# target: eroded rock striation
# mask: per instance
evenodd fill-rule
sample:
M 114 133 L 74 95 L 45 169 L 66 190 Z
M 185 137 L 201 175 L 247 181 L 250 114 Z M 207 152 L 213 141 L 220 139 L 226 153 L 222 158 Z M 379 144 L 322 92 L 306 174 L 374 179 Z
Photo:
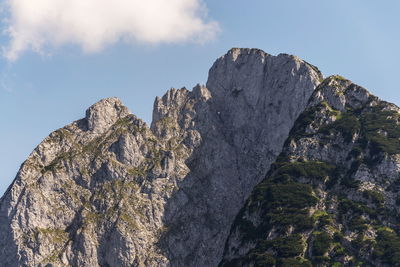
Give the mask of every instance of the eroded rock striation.
M 6 266 L 147 266 L 259 266 L 339 262 L 349 264 L 357 260 L 378 264 L 385 264 L 378 248 L 362 242 L 382 239 L 396 236 L 398 158 L 398 108 L 374 97 L 364 89 L 339 76 L 330 77 L 324 80 L 317 68 L 294 56 L 283 54 L 273 56 L 257 49 L 240 49 L 236 48 L 218 59 L 211 68 L 206 86 L 197 85 L 192 91 L 185 89 L 172 89 L 154 102 L 153 119 L 150 127 L 136 117 L 116 98 L 103 99 L 88 109 L 84 118 L 52 133 L 37 147 L 23 164 L 14 181 L 2 198 L 0 204 L 0 262 Z M 341 240 L 315 252 L 315 239 L 336 240 L 339 232 Z M 282 248 L 289 239 L 294 250 L 288 253 Z M 363 252 L 357 253 L 353 240 L 358 240 Z M 377 208 L 388 213 L 369 214 Z M 333 253 L 339 248 L 345 251 L 339 256 Z M 374 123 L 376 118 L 383 122 L 382 127 Z

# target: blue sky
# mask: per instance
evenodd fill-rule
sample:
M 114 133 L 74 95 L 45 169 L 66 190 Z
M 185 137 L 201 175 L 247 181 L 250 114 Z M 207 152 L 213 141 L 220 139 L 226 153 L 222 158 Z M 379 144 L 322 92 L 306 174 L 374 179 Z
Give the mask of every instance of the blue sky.
M 365 87 L 381 98 L 400 105 L 398 70 L 400 39 L 400 1 L 340 0 L 332 1 L 310 0 L 284 0 L 214 1 L 202 1 L 208 11 L 207 16 L 203 15 L 204 23 L 216 23 L 220 29 L 200 43 L 185 40 L 171 31 L 164 41 L 146 41 L 114 42 L 94 51 L 89 51 L 81 44 L 53 45 L 44 46 L 45 53 L 38 53 L 27 49 L 18 54 L 18 58 L 11 61 L 4 56 L 0 57 L 0 148 L 0 194 L 2 194 L 15 176 L 21 164 L 40 141 L 51 132 L 73 121 L 83 117 L 87 107 L 104 97 L 117 96 L 139 117 L 150 123 L 154 97 L 162 95 L 169 88 L 192 87 L 197 84 L 206 82 L 208 70 L 214 61 L 232 47 L 257 47 L 271 54 L 287 53 L 294 54 L 319 67 L 325 76 L 339 74 Z M 7 48 L 12 40 L 6 33 L 0 39 L 0 46 Z M 7 29 L 9 22 L 2 20 L 2 29 Z M 153 22 L 158 24 L 156 16 Z

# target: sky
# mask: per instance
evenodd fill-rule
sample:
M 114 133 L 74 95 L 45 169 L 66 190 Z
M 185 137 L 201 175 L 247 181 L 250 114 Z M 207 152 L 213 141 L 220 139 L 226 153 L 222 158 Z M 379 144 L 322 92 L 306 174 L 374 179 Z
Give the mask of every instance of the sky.
M 250 0 L 246 1 L 176 0 L 34 0 L 0 0 L 0 48 L 0 149 L 0 196 L 4 192 L 15 176 L 21 164 L 42 140 L 53 131 L 83 117 L 87 108 L 102 98 L 116 96 L 137 116 L 150 124 L 153 104 L 155 96 L 162 96 L 168 89 L 186 87 L 190 89 L 199 83 L 206 84 L 208 71 L 215 60 L 233 47 L 259 48 L 271 54 L 287 53 L 296 55 L 319 68 L 325 76 L 339 74 L 366 88 L 381 98 L 400 105 L 398 74 L 400 38 L 400 1 L 348 0 L 325 1 L 317 0 Z

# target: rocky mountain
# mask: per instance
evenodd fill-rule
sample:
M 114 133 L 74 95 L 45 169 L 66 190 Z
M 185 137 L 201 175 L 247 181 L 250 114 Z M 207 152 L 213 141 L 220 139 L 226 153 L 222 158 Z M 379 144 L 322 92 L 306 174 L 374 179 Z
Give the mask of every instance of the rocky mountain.
M 399 211 L 400 197 L 399 193 L 400 185 L 400 109 L 394 105 L 380 100 L 364 89 L 339 76 L 333 76 L 324 80 L 313 93 L 305 110 L 296 121 L 281 153 L 262 182 L 256 186 L 235 220 L 225 247 L 224 259 L 219 266 L 400 266 L 400 222 Z
M 381 101 L 362 88 L 339 76 L 324 78 L 317 68 L 294 56 L 283 54 L 273 56 L 257 49 L 239 49 L 235 48 L 217 60 L 210 70 L 206 86 L 197 86 L 191 91 L 184 89 L 171 89 L 161 98 L 156 98 L 150 127 L 135 116 L 116 98 L 103 99 L 89 108 L 84 118 L 52 133 L 37 147 L 22 165 L 14 181 L 0 200 L 0 262 L 5 266 L 294 266 L 331 266 L 354 265 L 393 266 L 400 262 L 400 241 L 398 223 L 400 148 L 399 109 L 394 105 Z

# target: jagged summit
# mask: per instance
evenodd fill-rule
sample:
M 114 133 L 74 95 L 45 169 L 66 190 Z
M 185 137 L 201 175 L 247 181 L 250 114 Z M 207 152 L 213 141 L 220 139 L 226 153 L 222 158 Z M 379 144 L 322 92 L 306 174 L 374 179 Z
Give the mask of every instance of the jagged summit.
M 248 55 L 258 55 L 262 58 L 268 57 L 271 56 L 271 55 L 267 53 L 260 49 L 254 48 L 231 48 L 227 53 L 219 58 L 219 60 L 223 59 L 230 56 L 233 61 L 236 61 L 239 56 Z
M 320 101 L 321 97 L 325 96 L 325 98 L 331 102 L 327 103 L 334 108 L 341 111 L 345 111 L 346 106 L 356 109 L 361 107 L 365 105 L 369 100 L 371 104 L 376 104 L 378 98 L 374 96 L 364 88 L 355 84 L 348 80 L 338 75 L 334 75 L 325 79 L 321 84 L 317 90 L 314 101 Z M 372 97 L 376 101 L 370 101 Z
M 382 192 L 390 187 L 380 178 L 386 173 L 391 185 L 399 171 L 398 156 L 398 114 L 395 106 L 379 100 L 364 89 L 339 76 L 324 78 L 317 68 L 294 56 L 283 54 L 272 56 L 258 49 L 244 49 L 234 48 L 215 62 L 211 68 L 206 86 L 198 85 L 191 91 L 184 88 L 170 90 L 154 101 L 153 119 L 150 127 L 136 117 L 116 98 L 105 98 L 86 110 L 86 117 L 52 133 L 36 148 L 22 166 L 13 184 L 0 201 L 0 262 L 7 266 L 217 266 L 220 262 L 226 266 L 254 266 L 268 262 L 280 265 L 313 262 L 321 255 L 313 253 L 313 238 L 305 239 L 310 233 L 324 230 L 314 218 L 320 212 L 331 214 L 338 210 L 325 201 L 327 195 L 337 197 L 337 192 L 346 193 L 346 198 L 356 201 L 362 200 L 362 190 L 377 188 Z M 342 234 L 351 243 L 355 234 L 348 226 L 353 218 L 351 206 L 346 212 L 344 221 L 334 218 L 330 229 L 350 229 Z M 281 187 L 301 200 L 302 210 L 293 209 L 291 199 L 279 194 L 274 206 L 269 206 L 270 192 Z M 278 221 L 275 212 L 285 212 L 288 207 L 300 220 Z M 347 247 L 346 258 L 331 257 L 339 262 L 366 257 L 352 253 L 355 247 Z M 296 249 L 288 254 L 284 250 L 286 237 L 297 242 Z M 394 195 L 385 192 L 382 204 L 394 209 Z M 323 178 L 313 164 L 327 162 Z M 354 184 L 353 179 L 363 183 L 359 189 L 343 187 L 337 181 L 347 185 Z M 333 170 L 343 165 L 342 177 L 333 179 Z M 393 217 L 380 217 L 394 232 Z M 299 221 L 307 223 L 307 233 L 296 229 Z M 299 164 L 303 171 L 300 176 L 291 164 Z M 380 236 L 379 231 L 371 230 L 366 236 Z M 381 121 L 379 125 L 373 123 L 375 113 Z M 378 256 L 377 260 L 368 258 L 372 263 L 382 263 Z M 331 180 L 333 192 L 325 183 Z M 330 239 L 335 233 L 327 231 Z M 290 212 L 283 217 L 291 218 Z M 323 183 L 312 180 L 320 178 Z
M 117 120 L 127 116 L 130 112 L 127 107 L 125 107 L 119 99 L 115 97 L 109 97 L 111 98 L 106 98 L 99 101 L 87 109 L 85 118 L 88 124 L 88 129 L 93 132 L 98 133 L 102 132 L 114 124 Z
M 229 54 L 216 62 L 211 69 L 207 86 L 197 86 L 191 91 L 184 89 L 172 89 L 155 101 L 151 129 L 135 117 L 115 98 L 103 99 L 89 108 L 84 119 L 73 123 L 53 133 L 40 144 L 23 165 L 12 187 L 2 201 L 0 232 L 7 233 L 0 242 L 0 259 L 9 266 L 27 265 L 36 266 L 56 265 L 115 266 L 184 266 L 196 264 L 203 266 L 215 266 L 219 261 L 230 224 L 255 184 L 263 177 L 278 154 L 296 118 L 300 114 L 320 79 L 320 75 L 306 63 L 290 57 L 273 57 L 259 51 L 242 49 L 234 62 Z M 289 94 L 291 99 L 282 101 Z

